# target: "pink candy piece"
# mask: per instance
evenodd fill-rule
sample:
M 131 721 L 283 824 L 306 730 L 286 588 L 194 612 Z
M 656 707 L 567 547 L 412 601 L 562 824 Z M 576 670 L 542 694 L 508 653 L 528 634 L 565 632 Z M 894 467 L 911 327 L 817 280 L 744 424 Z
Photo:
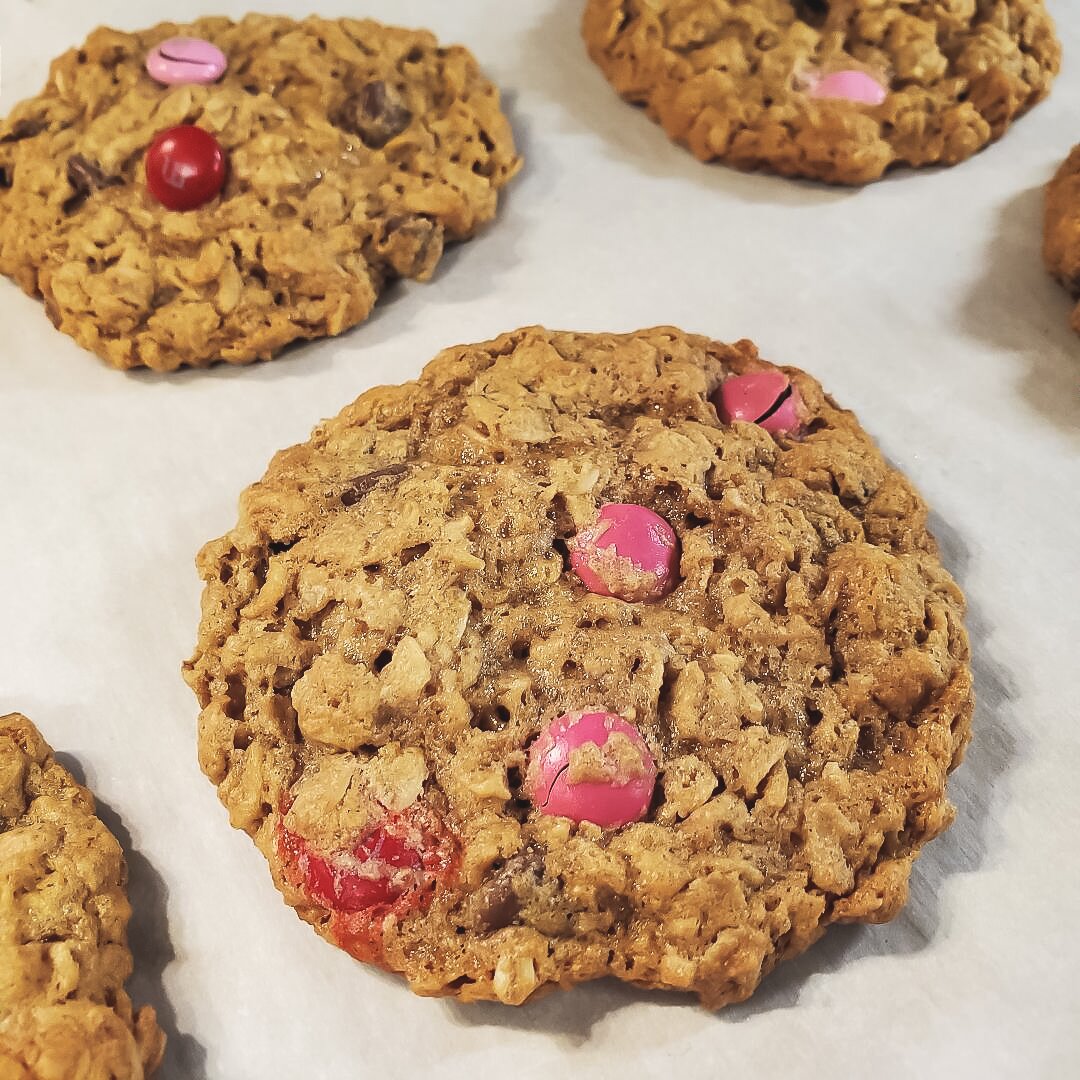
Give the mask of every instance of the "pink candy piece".
M 227 69 L 227 59 L 224 53 L 213 44 L 202 39 L 186 37 L 177 37 L 166 40 L 151 50 L 146 59 L 147 72 L 158 82 L 167 85 L 194 84 L 207 84 L 217 81 Z
M 679 554 L 678 540 L 671 526 L 653 511 L 636 504 L 605 504 L 596 522 L 581 531 L 570 543 L 570 558 L 573 569 L 588 590 L 599 595 L 612 596 L 631 602 L 661 597 L 672 590 L 676 584 Z
M 525 788 L 539 812 L 546 815 L 568 817 L 577 822 L 588 821 L 605 828 L 618 828 L 645 817 L 651 802 L 657 774 L 654 758 L 636 728 L 621 716 L 605 712 L 567 713 L 554 721 L 543 731 L 530 749 Z M 623 736 L 609 747 L 612 736 Z
M 859 104 L 875 106 L 881 105 L 886 99 L 888 91 L 880 82 L 868 73 L 858 70 L 841 70 L 824 75 L 812 83 L 808 91 L 811 97 L 819 99 L 844 100 Z
M 802 402 L 798 390 L 783 373 L 777 370 L 765 370 L 729 378 L 722 383 L 716 404 L 722 420 L 726 423 L 737 421 L 759 424 L 763 429 L 772 433 L 790 432 L 799 428 Z M 790 387 L 790 393 L 783 397 Z

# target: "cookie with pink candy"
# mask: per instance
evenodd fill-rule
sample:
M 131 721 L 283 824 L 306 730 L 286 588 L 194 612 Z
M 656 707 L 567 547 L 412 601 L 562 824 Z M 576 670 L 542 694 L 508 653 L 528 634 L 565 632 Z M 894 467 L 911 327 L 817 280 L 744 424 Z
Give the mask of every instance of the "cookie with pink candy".
M 777 963 L 806 949 L 834 922 L 883 922 L 902 908 L 913 858 L 952 820 L 944 782 L 967 742 L 972 702 L 962 596 L 939 562 L 919 494 L 809 374 L 763 359 L 749 341 L 728 345 L 666 327 L 624 335 L 554 332 L 534 327 L 440 353 L 413 383 L 369 390 L 300 446 L 276 455 L 265 477 L 242 498 L 237 526 L 198 556 L 205 592 L 196 651 L 184 670 L 198 699 L 200 760 L 236 825 L 253 836 L 287 902 L 325 938 L 357 959 L 403 975 L 414 992 L 519 1005 L 548 990 L 611 976 L 648 988 L 691 991 L 710 1009 L 746 998 Z
M 917 4 L 908 0 L 861 0 L 857 3 L 819 0 L 587 0 L 582 29 L 589 53 L 621 97 L 639 106 L 699 159 L 840 184 L 866 184 L 898 166 L 956 165 L 1002 136 L 1014 121 L 1046 96 L 1060 66 L 1061 50 L 1044 0 Z
M 635 727 L 617 714 L 585 711 L 563 715 L 546 727 L 530 747 L 527 786 L 528 796 L 539 813 L 565 817 L 578 822 L 587 821 L 605 828 L 618 828 L 645 818 L 652 799 L 656 777 L 656 765 L 651 752 Z

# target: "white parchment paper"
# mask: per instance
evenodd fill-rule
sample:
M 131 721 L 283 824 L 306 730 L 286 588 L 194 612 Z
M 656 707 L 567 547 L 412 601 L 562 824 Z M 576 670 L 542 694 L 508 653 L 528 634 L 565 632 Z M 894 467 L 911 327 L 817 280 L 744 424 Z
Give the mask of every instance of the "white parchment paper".
M 648 1076 L 1063 1077 L 1080 1075 L 1078 888 L 1080 448 L 1080 340 L 1067 329 L 1068 299 L 1040 268 L 1041 187 L 1079 135 L 1080 37 L 1075 0 L 1052 0 L 1067 56 L 1054 92 L 997 145 L 953 171 L 899 174 L 861 191 L 837 190 L 699 165 L 639 112 L 621 104 L 583 53 L 577 0 L 326 0 L 320 10 L 424 26 L 470 46 L 503 89 L 527 163 L 493 227 L 449 256 L 432 284 L 396 286 L 367 325 L 264 366 L 166 375 L 115 373 L 53 330 L 38 304 L 0 280 L 0 708 L 24 710 L 91 783 L 130 854 L 137 972 L 132 995 L 156 1005 L 171 1039 L 164 1080 L 447 1076 Z M 195 761 L 195 703 L 178 672 L 195 639 L 200 588 L 192 564 L 197 547 L 233 524 L 237 496 L 271 458 L 371 385 L 410 378 L 438 349 L 530 323 L 585 330 L 627 330 L 663 321 L 728 340 L 751 336 L 770 359 L 806 367 L 850 408 L 930 500 L 946 560 L 968 594 L 979 700 L 972 751 L 951 785 L 959 821 L 916 865 L 909 908 L 888 927 L 834 929 L 816 949 L 774 974 L 751 1003 L 710 1016 L 686 1000 L 605 983 L 551 996 L 521 1010 L 424 1000 L 324 944 L 282 904 L 251 841 L 233 830 Z M 1 110 L 42 85 L 49 60 L 101 22 L 129 28 L 216 11 L 239 16 L 243 1 L 0 0 Z M 259 0 L 264 10 L 306 15 L 296 0 Z

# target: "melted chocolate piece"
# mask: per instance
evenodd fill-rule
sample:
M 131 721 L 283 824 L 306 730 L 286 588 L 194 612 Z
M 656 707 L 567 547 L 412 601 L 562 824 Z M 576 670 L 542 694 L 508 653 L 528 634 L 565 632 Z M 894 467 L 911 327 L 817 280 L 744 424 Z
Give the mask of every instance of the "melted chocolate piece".
M 522 908 L 522 892 L 542 878 L 544 866 L 543 851 L 539 846 L 530 844 L 511 858 L 501 870 L 476 893 L 472 911 L 476 925 L 483 931 L 491 932 L 509 926 L 518 916 Z
M 29 117 L 18 121 L 9 133 L 0 138 L 0 142 L 5 144 L 18 142 L 38 135 L 48 127 L 48 122 L 42 117 Z
M 432 272 L 442 256 L 444 239 L 442 226 L 424 215 L 396 215 L 387 220 L 384 227 L 384 237 L 379 249 L 396 273 L 406 278 L 423 278 Z
M 379 79 L 366 85 L 355 95 L 347 99 L 331 116 L 331 121 L 337 126 L 358 136 L 366 147 L 373 149 L 380 149 L 409 126 L 413 116 L 398 91 Z
M 378 485 L 381 480 L 389 478 L 399 478 L 408 472 L 408 466 L 401 464 L 395 464 L 378 469 L 371 472 L 354 477 L 340 496 L 341 503 L 347 507 L 355 504 Z
M 67 166 L 67 180 L 76 193 L 65 202 L 63 208 L 65 213 L 70 213 L 79 207 L 95 192 L 110 187 L 120 186 L 124 183 L 123 178 L 106 174 L 98 164 L 77 153 L 69 158 Z

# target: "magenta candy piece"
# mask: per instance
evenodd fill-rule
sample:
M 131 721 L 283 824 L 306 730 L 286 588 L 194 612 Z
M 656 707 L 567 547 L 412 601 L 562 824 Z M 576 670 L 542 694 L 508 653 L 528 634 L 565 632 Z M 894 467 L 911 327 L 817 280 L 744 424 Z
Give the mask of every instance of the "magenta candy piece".
M 802 403 L 798 390 L 784 373 L 774 369 L 754 372 L 729 378 L 722 383 L 717 402 L 718 412 L 725 423 L 740 421 L 758 424 L 769 433 L 782 433 L 797 430 L 801 424 L 800 411 Z
M 672 590 L 677 582 L 679 547 L 677 537 L 669 524 L 653 511 L 636 504 L 606 504 L 602 508 L 596 522 L 581 531 L 570 543 L 570 561 L 576 574 L 590 592 L 633 602 L 661 597 Z
M 820 99 L 844 100 L 859 104 L 878 106 L 886 100 L 888 91 L 880 82 L 868 73 L 858 70 L 841 70 L 822 76 L 809 89 L 810 96 Z
M 654 758 L 636 728 L 617 714 L 602 712 L 567 713 L 554 721 L 540 734 L 530 749 L 525 788 L 538 811 L 545 815 L 568 817 L 577 822 L 588 821 L 605 828 L 618 828 L 645 817 L 651 802 L 657 774 Z M 591 752 L 593 771 L 607 772 L 606 779 L 572 780 L 581 766 L 576 751 L 590 744 L 602 753 Z M 623 736 L 617 753 L 603 754 L 603 749 L 616 734 Z
M 801 425 L 801 420 L 799 413 L 801 406 L 801 397 L 796 387 L 792 385 L 790 394 L 776 409 L 772 414 L 759 421 L 760 426 L 766 431 L 775 434 L 791 433 L 798 430 Z
M 227 58 L 221 50 L 211 43 L 202 39 L 187 37 L 176 37 L 164 41 L 149 52 L 146 59 L 147 72 L 158 82 L 167 85 L 194 84 L 207 84 L 217 81 L 227 69 Z

